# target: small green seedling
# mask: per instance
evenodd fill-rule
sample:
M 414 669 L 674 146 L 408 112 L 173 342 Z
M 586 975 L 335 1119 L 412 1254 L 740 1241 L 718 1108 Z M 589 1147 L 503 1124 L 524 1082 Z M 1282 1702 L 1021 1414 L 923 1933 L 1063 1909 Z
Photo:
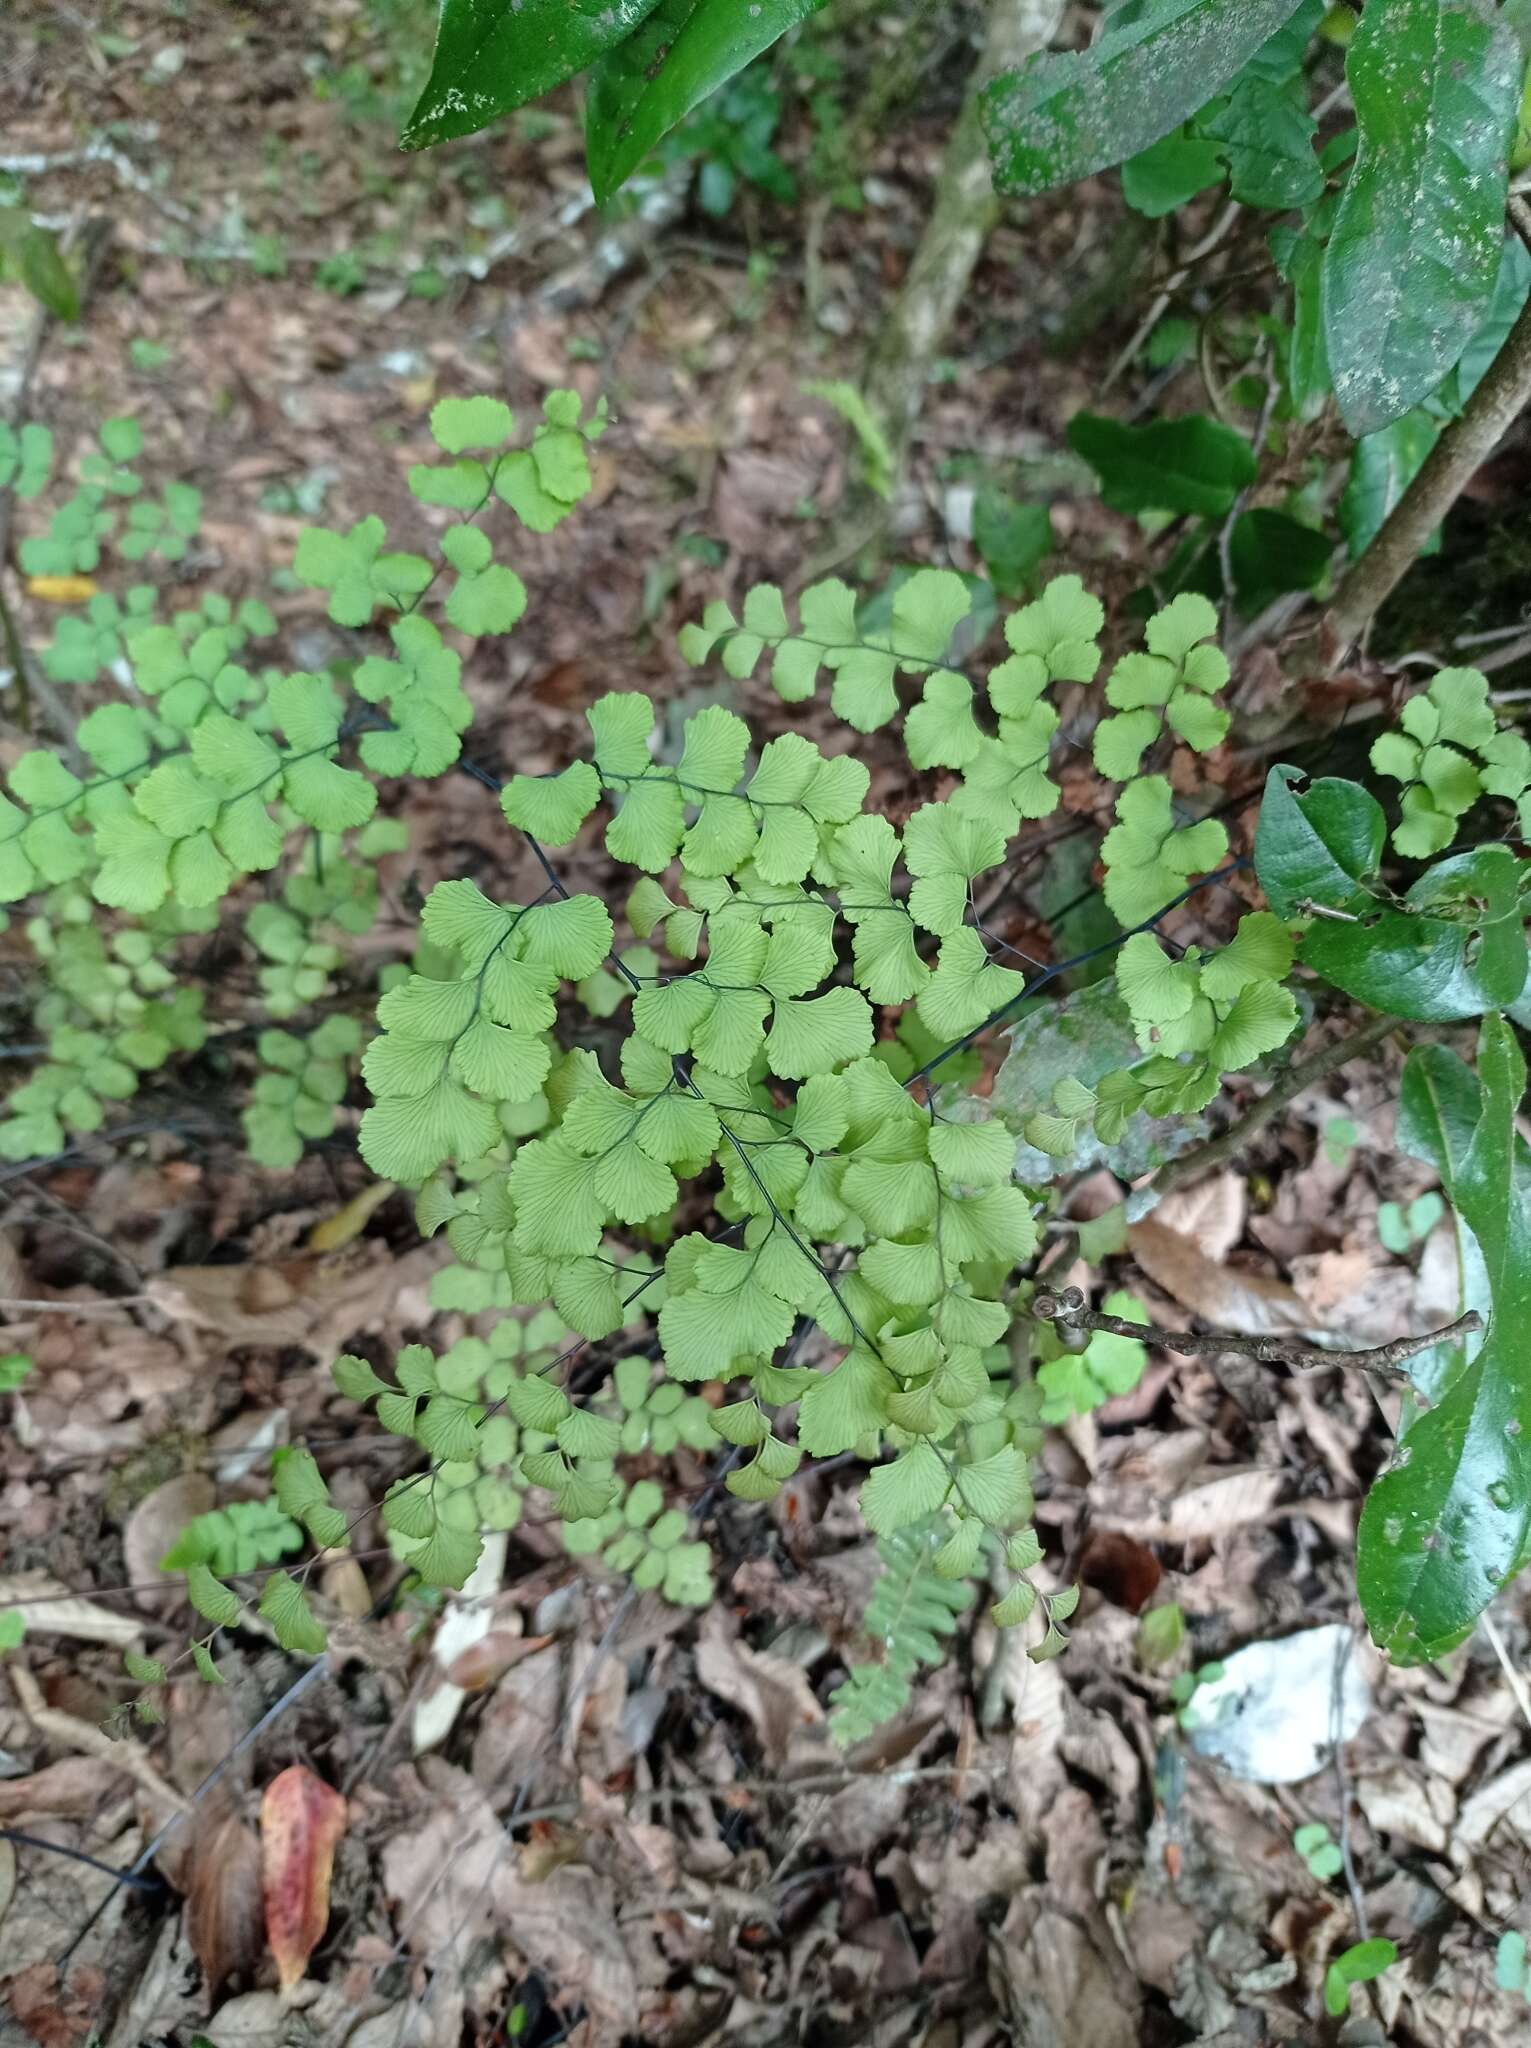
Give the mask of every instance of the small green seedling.
M 1183 1610 L 1176 1603 L 1167 1603 L 1148 1610 L 1139 1619 L 1136 1643 L 1139 1662 L 1151 1670 L 1162 1669 L 1175 1660 L 1186 1640 L 1186 1625 Z
M 1337 1168 L 1343 1168 L 1348 1162 L 1359 1139 L 1359 1129 L 1354 1120 L 1346 1117 L 1338 1117 L 1330 1119 L 1324 1128 L 1323 1141 L 1325 1154 L 1331 1164 Z
M 33 1370 L 34 1362 L 28 1354 L 19 1351 L 0 1355 L 0 1392 L 13 1392 L 19 1389 Z
M 1414 1245 L 1423 1243 L 1445 1213 L 1445 1202 L 1438 1192 L 1430 1191 L 1417 1197 L 1406 1207 L 1392 1201 L 1381 1203 L 1377 1215 L 1377 1234 L 1385 1249 L 1398 1256 L 1406 1255 Z
M 1531 2003 L 1531 1972 L 1528 1968 L 1526 1937 L 1517 1930 L 1511 1929 L 1501 1935 L 1496 1948 L 1495 1981 L 1498 1988 L 1509 1993 L 1520 1993 Z
M 1330 1961 L 1325 1975 L 1324 1992 L 1326 2009 L 1332 2017 L 1341 2018 L 1348 2014 L 1350 1988 L 1357 1984 L 1374 1981 L 1398 1960 L 1398 1951 L 1395 1943 L 1386 1938 L 1374 1938 L 1352 1945 Z
M 1221 1662 L 1213 1661 L 1199 1667 L 1196 1671 L 1179 1674 L 1171 1683 L 1171 1694 L 1179 1710 L 1177 1716 L 1180 1727 L 1188 1731 L 1202 1725 L 1202 1718 L 1196 1707 L 1194 1696 L 1201 1687 L 1223 1677 L 1225 1668 Z
M 1339 1873 L 1343 1866 L 1343 1855 L 1339 1845 L 1332 1840 L 1328 1827 L 1321 1821 L 1300 1826 L 1293 1835 L 1293 1845 L 1315 1878 L 1326 1881 Z

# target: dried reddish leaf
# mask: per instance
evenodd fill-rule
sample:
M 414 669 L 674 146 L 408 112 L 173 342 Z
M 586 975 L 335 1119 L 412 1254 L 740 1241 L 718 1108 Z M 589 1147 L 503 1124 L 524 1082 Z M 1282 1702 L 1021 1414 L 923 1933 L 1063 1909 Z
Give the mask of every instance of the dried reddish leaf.
M 302 1977 L 308 1959 L 327 1927 L 333 1854 L 346 1823 L 346 1802 L 303 1765 L 293 1765 L 271 1782 L 263 1796 L 261 1821 L 263 1882 L 267 1939 L 277 1965 L 281 1989 L 287 1991 Z

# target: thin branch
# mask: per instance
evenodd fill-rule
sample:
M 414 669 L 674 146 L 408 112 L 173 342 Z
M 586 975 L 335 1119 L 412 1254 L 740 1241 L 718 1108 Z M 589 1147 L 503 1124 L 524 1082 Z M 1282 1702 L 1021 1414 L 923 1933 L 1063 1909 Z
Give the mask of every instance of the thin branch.
M 1480 1625 L 1501 1666 L 1508 1686 L 1525 1723 L 1531 1730 L 1531 1694 L 1525 1678 L 1512 1661 L 1502 1636 L 1491 1615 L 1486 1612 L 1480 1618 Z
M 1243 210 L 1239 202 L 1230 201 L 1204 236 L 1190 248 L 1176 270 L 1165 280 L 1165 284 L 1135 331 L 1110 368 L 1100 388 L 1107 392 L 1129 366 L 1199 262 L 1215 250 L 1235 224 Z
M 1366 1903 L 1356 1870 L 1352 1846 L 1350 1821 L 1351 1791 L 1344 1755 L 1343 1722 L 1344 1673 L 1355 1646 L 1355 1637 L 1347 1630 L 1337 1641 L 1332 1670 L 1329 1709 L 1329 1734 L 1339 1799 L 1339 1844 L 1343 1868 L 1356 1922 L 1358 1938 L 1362 1943 L 1369 1939 L 1370 1931 Z
M 1274 1116 L 1308 1087 L 1324 1079 L 1383 1040 L 1399 1022 L 1392 1016 L 1378 1015 L 1346 1037 L 1336 1040 L 1291 1069 L 1222 1133 L 1204 1145 L 1169 1162 L 1129 1199 L 1132 1220 L 1141 1220 L 1166 1194 L 1233 1158 Z
M 1087 1308 L 1082 1290 L 1070 1287 L 1057 1294 L 1044 1291 L 1034 1297 L 1030 1312 L 1040 1320 L 1052 1321 L 1059 1329 L 1100 1331 L 1123 1336 L 1186 1355 L 1234 1353 L 1265 1363 L 1282 1363 L 1308 1370 L 1331 1366 L 1378 1372 L 1406 1381 L 1404 1362 L 1438 1345 L 1480 1330 L 1484 1323 L 1476 1311 L 1469 1311 L 1446 1327 L 1414 1337 L 1398 1339 L 1382 1346 L 1359 1349 L 1329 1348 L 1301 1343 L 1282 1335 L 1250 1336 L 1220 1332 L 1203 1333 L 1173 1332 Z

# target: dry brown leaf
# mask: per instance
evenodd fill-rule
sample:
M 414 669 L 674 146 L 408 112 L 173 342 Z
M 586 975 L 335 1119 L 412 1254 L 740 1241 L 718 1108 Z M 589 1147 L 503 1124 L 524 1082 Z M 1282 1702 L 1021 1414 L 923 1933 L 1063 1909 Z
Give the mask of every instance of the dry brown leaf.
M 40 1734 L 77 1754 L 99 1758 L 135 1780 L 149 1794 L 157 1810 L 157 1821 L 162 1823 L 171 1813 L 185 1811 L 186 1801 L 159 1773 L 140 1744 L 128 1737 L 112 1737 L 102 1728 L 47 1706 L 35 1680 L 26 1666 L 12 1663 L 8 1674 L 21 1706 Z
M 164 1314 L 201 1332 L 214 1334 L 225 1349 L 246 1345 L 273 1347 L 298 1345 L 320 1356 L 341 1345 L 356 1329 L 374 1326 L 404 1285 L 440 1265 L 445 1255 L 440 1246 L 423 1246 L 399 1259 L 377 1239 L 355 1241 L 339 1251 L 237 1266 L 182 1266 L 149 1280 L 147 1291 Z
M 1077 2043 L 1083 2048 L 1139 2048 L 1141 1994 L 1113 1936 L 1100 1902 L 1098 1878 L 1107 1845 L 1092 1799 L 1077 1787 L 1065 1786 L 1049 1810 L 1046 1825 L 1047 1883 L 1030 1887 L 1013 1900 L 1003 1925 L 990 1939 L 990 1982 L 1022 2043 Z
M 1242 1176 L 1230 1171 L 1199 1181 L 1195 1185 L 1170 1192 L 1154 1210 L 1152 1221 L 1186 1239 L 1211 1260 L 1221 1265 L 1243 1236 L 1247 1213 L 1247 1183 Z
M 168 1592 L 178 1600 L 185 1596 L 178 1584 L 164 1580 L 159 1563 L 189 1521 L 217 1506 L 217 1493 L 209 1474 L 189 1471 L 172 1478 L 145 1496 L 131 1512 L 122 1534 L 127 1580 L 142 1589 L 136 1595 L 139 1604 L 151 1606 Z
M 1452 1790 L 1442 1778 L 1397 1759 L 1378 1770 L 1361 1775 L 1356 1782 L 1356 1798 L 1374 1831 L 1398 1836 L 1434 1853 L 1446 1852 L 1456 1805 Z
M 482 1691 L 518 1662 L 543 1650 L 555 1640 L 552 1635 L 525 1637 L 506 1629 L 498 1629 L 459 1653 L 446 1668 L 447 1681 L 467 1692 Z
M 420 1827 L 393 1836 L 382 1853 L 384 1887 L 395 1905 L 400 1936 L 418 1956 L 435 1959 L 445 2001 L 461 2010 L 465 1962 L 481 1951 L 474 1938 L 499 1925 L 532 1967 L 541 1970 L 557 2003 L 584 2004 L 592 2041 L 615 2042 L 633 2034 L 638 2004 L 638 1982 L 617 1921 L 611 1884 L 584 1866 L 562 1861 L 543 1881 L 529 1881 L 520 1870 L 507 1835 L 481 1790 L 466 1774 L 428 1756 L 418 1766 L 430 1810 Z M 488 1980 L 468 1987 L 475 2000 L 490 1997 L 505 1968 L 498 1942 Z
M 118 1774 L 111 1764 L 97 1758 L 67 1757 L 27 1776 L 11 1779 L 0 1778 L 0 1824 L 24 1824 L 26 1820 L 45 1817 L 76 1818 L 98 1811 L 118 1788 Z
M 261 1857 L 267 1940 L 277 1964 L 280 1986 L 285 1992 L 302 1977 L 308 1958 L 324 1933 L 328 1921 L 330 1884 L 334 1851 L 346 1823 L 346 1804 L 342 1797 L 302 1765 L 292 1765 L 266 1787 L 261 1813 Z
M 1501 1825 L 1507 1826 L 1524 1840 L 1531 1839 L 1531 1758 L 1512 1765 L 1463 1801 L 1450 1847 L 1455 1860 L 1465 1862 L 1470 1851 L 1482 1846 Z
M 1143 1273 L 1177 1301 L 1212 1326 L 1248 1336 L 1303 1329 L 1311 1322 L 1311 1313 L 1288 1284 L 1260 1273 L 1225 1266 L 1206 1255 L 1197 1245 L 1151 1217 L 1128 1228 L 1128 1248 Z
M 198 1826 L 188 1859 L 187 1937 L 206 1978 L 209 1993 L 215 1994 L 229 1976 L 247 1971 L 262 1953 L 262 1872 L 261 1843 L 254 1830 L 238 1815 L 228 1812 L 211 1826 Z
M 93 2032 L 93 2001 L 101 1988 L 99 1971 L 77 1971 L 73 1983 L 61 1982 L 58 1964 L 44 1959 L 29 1966 L 2 1984 L 9 2011 L 21 2029 L 42 2048 L 74 2048 Z
M 696 1653 L 698 1675 L 707 1688 L 743 1713 L 753 1727 L 768 1761 L 775 1766 L 785 1761 L 794 1736 L 804 1728 L 823 1723 L 824 1713 L 801 1666 L 785 1659 L 752 1649 L 732 1636 L 730 1622 L 720 1607 L 713 1607 L 704 1621 Z
M 1242 1467 L 1218 1469 L 1204 1480 L 1166 1498 L 1144 1499 L 1136 1506 L 1107 1487 L 1099 1487 L 1103 1499 L 1094 1514 L 1098 1525 L 1130 1532 L 1146 1543 L 1179 1543 L 1222 1536 L 1249 1523 L 1263 1520 L 1275 1505 L 1287 1477 L 1281 1468 Z
M 8 1840 L 0 1839 L 0 1923 L 2 1923 L 14 1895 L 16 1882 L 16 1854 L 14 1845 Z

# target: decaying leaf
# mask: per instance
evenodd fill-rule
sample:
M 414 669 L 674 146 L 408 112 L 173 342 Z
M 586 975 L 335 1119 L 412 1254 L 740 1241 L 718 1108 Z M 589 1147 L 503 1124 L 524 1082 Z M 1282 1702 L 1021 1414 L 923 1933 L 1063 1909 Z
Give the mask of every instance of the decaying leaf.
M 796 1734 L 802 1729 L 822 1723 L 824 1714 L 802 1667 L 782 1657 L 756 1651 L 735 1639 L 721 1610 L 713 1608 L 704 1622 L 696 1656 L 698 1674 L 707 1688 L 740 1710 L 750 1721 L 772 1766 L 784 1762 Z
M 200 1963 L 210 1992 L 216 1992 L 230 1975 L 246 1970 L 260 1955 L 262 1935 L 262 1847 L 253 1829 L 236 1813 L 228 1813 L 212 1827 L 198 1830 L 189 1860 L 187 1907 L 187 1937 Z
M 270 1783 L 262 1799 L 261 1854 L 267 1940 L 277 1965 L 281 1988 L 286 1991 L 302 1977 L 308 1958 L 324 1933 L 329 1914 L 329 1896 L 334 1850 L 346 1824 L 346 1805 L 342 1797 L 302 1765 L 291 1766 Z
M 1146 1219 L 1128 1228 L 1128 1249 L 1139 1268 L 1169 1295 L 1213 1326 L 1241 1334 L 1264 1334 L 1305 1328 L 1311 1320 L 1311 1312 L 1292 1289 L 1282 1281 L 1246 1269 L 1227 1266 L 1208 1256 L 1198 1244 L 1155 1219 Z

